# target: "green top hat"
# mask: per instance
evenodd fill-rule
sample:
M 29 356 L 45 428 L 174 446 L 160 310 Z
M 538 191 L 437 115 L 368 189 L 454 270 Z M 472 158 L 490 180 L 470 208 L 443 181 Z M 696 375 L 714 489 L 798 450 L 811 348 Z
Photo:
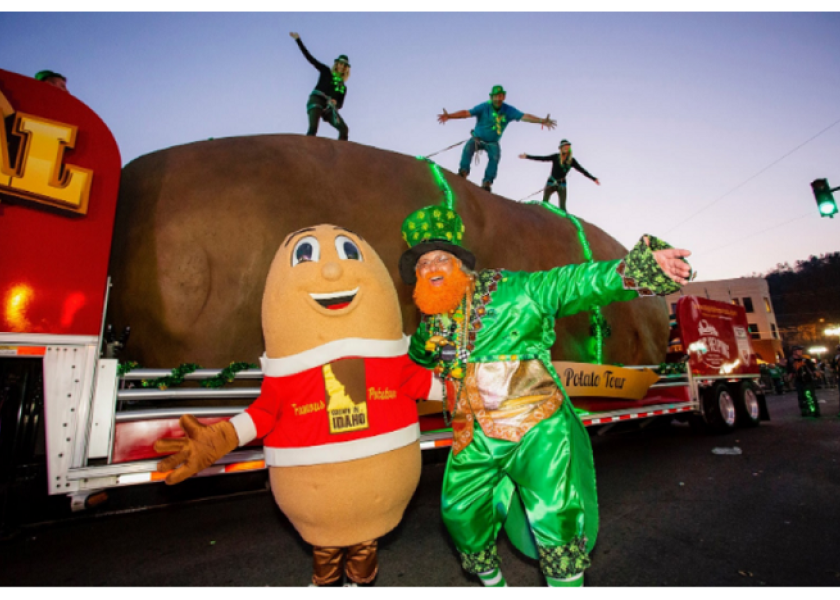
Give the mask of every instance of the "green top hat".
M 416 283 L 415 267 L 420 257 L 431 251 L 442 250 L 453 254 L 469 268 L 474 269 L 476 260 L 474 255 L 462 246 L 464 230 L 463 222 L 455 210 L 438 205 L 433 205 L 422 208 L 410 214 L 404 221 L 402 227 L 402 236 L 410 248 L 402 254 L 399 264 L 400 275 L 405 283 L 411 285 Z
M 501 85 L 494 85 L 490 93 L 491 98 L 493 95 L 500 94 L 505 94 L 506 96 L 506 92 L 504 89 Z
M 41 81 L 54 77 L 62 79 L 66 81 L 66 78 L 62 75 L 56 72 L 49 70 L 42 70 L 37 73 L 34 77 L 36 80 Z
M 348 56 L 343 54 L 336 58 L 334 62 L 341 62 L 345 64 L 349 67 L 351 66 L 349 62 Z

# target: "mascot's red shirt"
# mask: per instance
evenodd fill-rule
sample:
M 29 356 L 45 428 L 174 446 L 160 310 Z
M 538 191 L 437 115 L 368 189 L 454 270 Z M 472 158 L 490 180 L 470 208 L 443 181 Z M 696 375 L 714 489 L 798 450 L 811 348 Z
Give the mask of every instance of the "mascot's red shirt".
M 438 383 L 434 387 L 432 372 L 415 364 L 407 355 L 408 337 L 395 341 L 352 339 L 338 340 L 294 356 L 281 359 L 261 358 L 264 376 L 261 394 L 245 412 L 231 419 L 242 445 L 257 437 L 264 437 L 266 464 L 270 466 L 295 466 L 341 462 L 370 456 L 408 445 L 420 438 L 416 400 L 439 396 Z

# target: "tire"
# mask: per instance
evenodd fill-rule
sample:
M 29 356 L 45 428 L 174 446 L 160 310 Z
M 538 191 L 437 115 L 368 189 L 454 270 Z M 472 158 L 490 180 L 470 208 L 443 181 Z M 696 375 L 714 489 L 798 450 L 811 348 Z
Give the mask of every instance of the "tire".
M 744 381 L 739 387 L 737 393 L 736 409 L 737 415 L 737 424 L 741 427 L 757 427 L 760 423 L 760 408 L 759 391 L 753 382 Z
M 721 434 L 730 432 L 734 430 L 737 418 L 736 409 L 736 403 L 727 386 L 721 382 L 705 390 L 704 397 L 705 422 L 713 432 Z
M 47 471 L 44 443 L 43 372 L 41 358 L 2 358 L 0 362 L 0 425 L 4 434 L 0 438 L 0 539 L 16 532 L 22 525 L 35 520 L 50 498 L 46 493 Z

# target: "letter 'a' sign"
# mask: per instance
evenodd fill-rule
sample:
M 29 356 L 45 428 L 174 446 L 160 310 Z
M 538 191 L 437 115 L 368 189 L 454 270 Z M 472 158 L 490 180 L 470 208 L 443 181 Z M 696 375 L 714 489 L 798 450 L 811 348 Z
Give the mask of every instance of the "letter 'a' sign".
M 0 70 L 0 253 L 0 333 L 99 335 L 107 281 L 107 271 L 121 169 L 119 149 L 109 129 L 89 107 L 69 93 L 29 77 Z

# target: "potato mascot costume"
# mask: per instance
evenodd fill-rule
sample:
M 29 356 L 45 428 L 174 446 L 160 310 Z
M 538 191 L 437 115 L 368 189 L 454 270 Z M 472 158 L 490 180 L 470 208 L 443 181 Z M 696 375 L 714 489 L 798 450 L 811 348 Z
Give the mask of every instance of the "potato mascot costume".
M 409 339 L 404 335 L 396 290 L 381 259 L 359 235 L 331 225 L 321 225 L 291 233 L 277 252 L 269 270 L 262 302 L 262 320 L 266 351 L 261 359 L 264 379 L 260 396 L 242 413 L 225 422 L 205 427 L 189 414 L 180 418 L 187 437 L 157 441 L 154 448 L 162 453 L 177 452 L 159 463 L 161 472 L 178 467 L 165 480 L 172 485 L 205 468 L 240 445 L 262 437 L 274 500 L 306 541 L 313 545 L 313 585 L 341 585 L 343 569 L 351 585 L 371 583 L 378 572 L 377 539 L 396 527 L 419 482 L 421 463 L 416 399 L 442 399 L 440 381 L 408 358 Z

